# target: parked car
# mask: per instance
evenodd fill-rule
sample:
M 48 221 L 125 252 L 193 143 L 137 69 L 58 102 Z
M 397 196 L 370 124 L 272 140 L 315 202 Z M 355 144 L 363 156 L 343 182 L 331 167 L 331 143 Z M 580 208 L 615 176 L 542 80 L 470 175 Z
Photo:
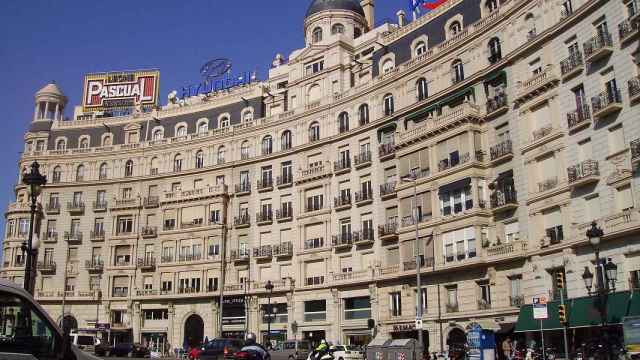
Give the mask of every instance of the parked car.
M 355 346 L 347 345 L 334 345 L 333 355 L 334 359 L 339 360 L 364 360 L 364 352 L 359 348 Z
M 270 351 L 271 357 L 272 360 L 306 360 L 311 350 L 311 342 L 304 340 L 288 340 L 278 344 L 274 349 Z
M 102 342 L 94 347 L 94 354 L 97 356 L 105 357 L 109 357 L 111 355 L 112 347 L 111 345 L 106 342 Z
M 95 348 L 100 342 L 95 335 L 85 334 L 80 334 L 72 332 L 70 335 L 71 339 L 71 343 L 79 348 L 79 349 L 89 353 L 95 353 Z
M 242 340 L 236 339 L 222 338 L 214 339 L 203 345 L 202 350 L 199 355 L 199 360 L 228 360 L 233 359 L 235 353 L 243 347 L 244 343 Z
M 137 343 L 119 343 L 114 346 L 111 351 L 111 356 L 122 357 L 122 356 L 144 358 L 150 355 L 149 349 Z

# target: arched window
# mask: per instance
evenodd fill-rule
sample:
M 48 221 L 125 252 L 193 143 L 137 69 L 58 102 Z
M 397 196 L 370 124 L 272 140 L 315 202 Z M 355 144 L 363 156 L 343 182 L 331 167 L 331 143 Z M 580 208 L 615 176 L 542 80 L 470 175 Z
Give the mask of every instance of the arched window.
M 187 135 L 187 130 L 186 126 L 182 125 L 178 127 L 176 131 L 176 136 L 179 137 L 183 137 Z
M 241 145 L 241 160 L 249 159 L 250 155 L 250 145 L 248 141 L 244 141 Z
M 347 112 L 343 112 L 339 114 L 338 119 L 338 127 L 339 133 L 343 133 L 349 131 L 349 116 Z
M 54 167 L 52 175 L 52 183 L 60 183 L 61 181 L 62 171 L 60 166 L 55 166 L 57 167 Z
M 282 133 L 281 138 L 281 150 L 287 150 L 291 148 L 292 146 L 292 133 L 290 130 L 286 130 Z
M 103 138 L 103 146 L 108 146 L 112 145 L 112 137 L 109 135 L 108 135 Z
M 267 155 L 272 153 L 273 149 L 273 141 L 271 136 L 269 134 L 262 139 L 262 155 Z
M 133 173 L 134 165 L 132 160 L 128 160 L 125 165 L 125 171 L 124 175 L 125 177 L 129 177 L 133 176 Z
M 418 57 L 426 53 L 427 49 L 426 43 L 422 41 L 421 41 L 417 43 L 415 47 L 415 56 Z
M 200 150 L 196 152 L 195 159 L 195 167 L 198 169 L 200 169 L 204 167 L 204 152 L 201 150 Z
M 217 156 L 217 163 L 220 164 L 224 164 L 225 162 L 225 156 L 226 150 L 224 146 L 220 146 L 218 149 Z
M 537 33 L 535 23 L 535 18 L 533 14 L 532 13 L 528 13 L 525 17 L 525 23 L 528 31 L 527 35 L 528 39 L 535 37 Z
M 80 142 L 79 147 L 82 149 L 87 149 L 89 146 L 89 142 L 88 138 L 82 138 Z
M 343 24 L 337 23 L 332 26 L 331 31 L 332 35 L 341 34 L 342 34 L 345 32 L 345 28 Z
M 420 78 L 417 82 L 416 84 L 417 100 L 421 101 L 427 98 L 428 95 L 427 82 L 425 78 Z
M 358 111 L 359 123 L 361 126 L 369 123 L 369 109 L 368 104 L 361 104 L 359 107 Z
M 362 30 L 358 27 L 354 27 L 354 39 L 355 39 L 359 38 L 362 34 Z
M 314 122 L 310 125 L 309 130 L 309 141 L 311 142 L 318 141 L 320 138 L 320 125 L 318 122 Z
M 394 64 L 393 60 L 389 59 L 388 59 L 383 62 L 382 69 L 383 74 L 386 74 L 393 70 L 394 66 Z
M 150 167 L 150 174 L 153 175 L 157 175 L 159 171 L 159 161 L 157 157 L 153 157 L 151 160 Z
M 462 30 L 462 26 L 460 22 L 459 21 L 455 21 L 451 23 L 449 27 L 449 32 L 451 37 L 458 35 Z
M 322 41 L 323 34 L 322 33 L 322 29 L 319 27 L 317 27 L 313 30 L 312 35 L 312 43 L 317 43 Z
M 501 59 L 502 57 L 501 52 L 501 48 L 500 39 L 496 37 L 494 37 L 489 41 L 488 46 L 490 54 L 489 61 L 491 64 L 495 63 Z
M 464 80 L 464 70 L 462 61 L 459 58 L 452 63 L 452 81 L 454 84 Z
M 220 117 L 219 126 L 221 128 L 226 128 L 230 126 L 230 122 L 229 117 L 225 116 L 224 115 L 221 119 Z
M 85 169 L 84 165 L 80 165 L 77 167 L 76 174 L 76 181 L 79 182 L 84 181 L 84 177 Z
M 59 139 L 56 144 L 56 150 L 65 150 L 66 148 L 66 141 L 63 139 Z
M 103 180 L 107 178 L 108 176 L 108 168 L 107 163 L 102 163 L 99 168 L 99 180 Z
M 487 0 L 485 4 L 485 6 L 487 9 L 489 13 L 491 13 L 498 9 L 499 4 L 498 1 L 499 0 Z
M 248 110 L 247 110 L 243 112 L 242 118 L 243 122 L 248 122 L 253 120 L 253 115 L 252 111 Z
M 153 133 L 153 140 L 161 140 L 163 137 L 163 130 L 161 129 L 155 129 Z
M 180 172 L 182 169 L 183 159 L 181 154 L 177 154 L 174 158 L 174 164 L 173 168 L 174 172 Z
M 206 134 L 208 131 L 208 123 L 205 121 L 203 121 L 199 123 L 198 128 L 198 134 L 201 135 Z
M 394 110 L 394 99 L 392 94 L 388 94 L 384 96 L 383 101 L 383 109 L 385 116 L 389 116 L 393 114 Z

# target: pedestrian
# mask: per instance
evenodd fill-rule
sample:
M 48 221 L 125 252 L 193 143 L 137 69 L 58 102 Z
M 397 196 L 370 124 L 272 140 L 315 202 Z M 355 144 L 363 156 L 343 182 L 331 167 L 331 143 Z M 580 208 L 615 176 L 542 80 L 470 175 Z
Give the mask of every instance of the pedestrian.
M 507 337 L 502 343 L 502 352 L 505 358 L 509 360 L 513 359 L 512 358 L 512 342 L 511 338 Z

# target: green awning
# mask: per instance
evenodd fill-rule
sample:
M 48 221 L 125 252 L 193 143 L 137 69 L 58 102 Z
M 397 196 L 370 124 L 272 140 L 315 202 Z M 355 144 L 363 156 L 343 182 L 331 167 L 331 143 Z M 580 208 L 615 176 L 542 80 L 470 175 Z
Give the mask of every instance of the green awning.
M 499 78 L 503 77 L 505 80 L 505 86 L 506 84 L 507 75 L 506 72 L 504 70 L 500 70 L 489 74 L 487 76 L 484 80 L 485 83 L 488 83 L 493 81 Z
M 549 302 L 547 305 L 548 319 L 542 320 L 542 324 L 537 320 L 533 318 L 533 309 L 532 305 L 525 305 L 521 307 L 517 323 L 516 322 L 515 332 L 541 331 L 541 326 L 543 330 L 558 330 L 563 328 L 563 326 L 558 319 L 558 306 L 559 302 Z
M 397 127 L 397 125 L 395 122 L 384 125 L 377 130 L 378 140 L 380 144 L 382 141 L 382 134 L 389 132 L 395 132 Z
M 469 93 L 473 93 L 473 88 L 469 87 L 459 91 L 437 102 L 425 107 L 418 109 L 412 113 L 408 114 L 405 118 L 405 124 L 410 121 L 422 120 L 425 115 L 431 111 L 435 110 Z

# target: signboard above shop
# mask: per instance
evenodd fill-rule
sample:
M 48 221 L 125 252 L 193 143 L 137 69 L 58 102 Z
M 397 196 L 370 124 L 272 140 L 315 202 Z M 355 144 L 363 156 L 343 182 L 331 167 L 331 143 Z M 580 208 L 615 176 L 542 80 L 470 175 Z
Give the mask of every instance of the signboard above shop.
M 128 110 L 138 108 L 142 111 L 149 110 L 158 105 L 159 85 L 159 71 L 155 70 L 147 70 L 145 71 L 136 71 L 101 73 L 89 74 L 85 76 L 83 95 L 83 111 L 87 112 L 121 110 Z

